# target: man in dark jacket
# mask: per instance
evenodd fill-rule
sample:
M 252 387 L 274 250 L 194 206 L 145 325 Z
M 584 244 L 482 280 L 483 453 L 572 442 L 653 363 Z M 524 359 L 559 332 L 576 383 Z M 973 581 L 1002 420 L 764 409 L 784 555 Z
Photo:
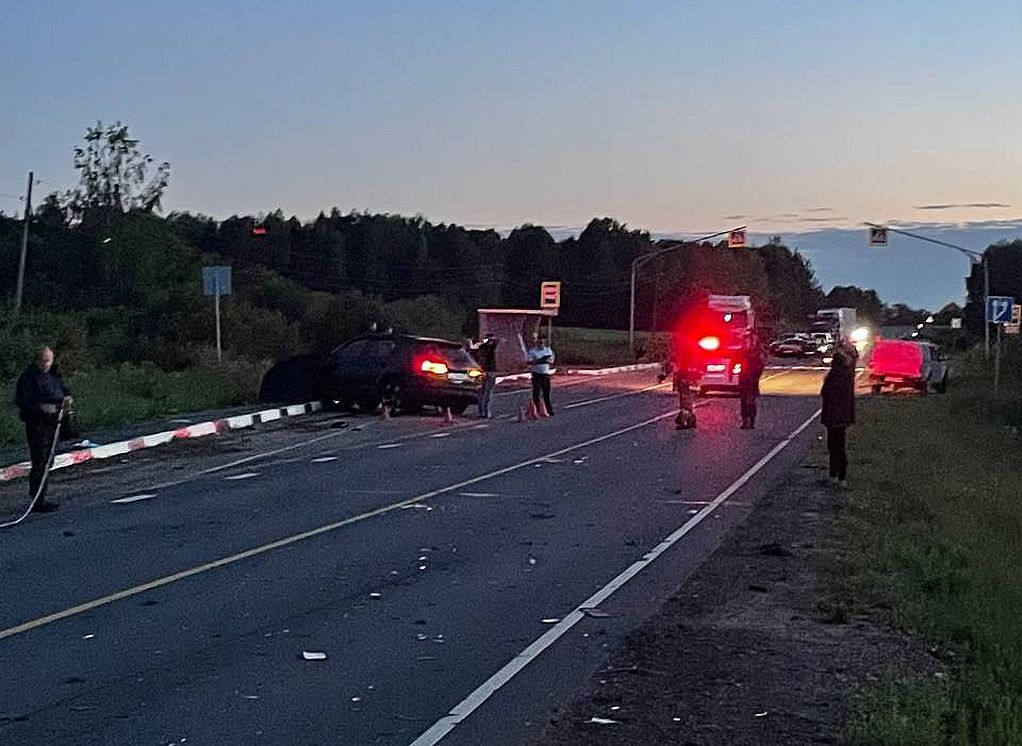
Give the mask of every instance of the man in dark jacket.
M 478 417 L 483 418 L 491 418 L 490 405 L 492 393 L 496 383 L 497 362 L 496 357 L 497 340 L 487 336 L 473 348 L 474 355 L 482 370 L 485 374 L 479 398 L 478 409 Z
M 846 435 L 847 427 L 855 423 L 855 372 L 854 363 L 846 352 L 840 349 L 833 356 L 831 367 L 827 374 L 821 391 L 822 401 L 821 420 L 827 431 L 827 444 L 829 456 L 829 471 L 830 481 L 843 489 L 847 488 L 847 468 Z
M 742 369 L 739 375 L 738 385 L 742 423 L 740 429 L 754 429 L 757 412 L 757 399 L 760 393 L 759 385 L 764 367 L 764 363 L 757 336 L 753 334 L 747 338 L 746 349 Z
M 26 369 L 18 379 L 16 387 L 16 402 L 25 426 L 31 458 L 31 469 L 29 483 L 30 496 L 36 500 L 33 510 L 40 512 L 49 512 L 56 509 L 56 505 L 45 500 L 45 476 L 49 466 L 50 455 L 55 437 L 61 409 L 71 405 L 71 399 L 59 373 L 54 366 L 54 353 L 48 346 L 40 350 L 38 361 Z

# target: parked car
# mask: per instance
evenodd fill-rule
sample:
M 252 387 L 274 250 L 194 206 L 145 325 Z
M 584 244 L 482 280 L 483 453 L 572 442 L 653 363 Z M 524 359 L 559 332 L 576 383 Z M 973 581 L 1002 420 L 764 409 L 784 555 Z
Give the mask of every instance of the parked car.
M 449 407 L 453 414 L 461 414 L 471 405 L 477 404 L 484 373 L 468 351 L 457 342 L 408 335 L 372 333 L 352 339 L 335 349 L 329 356 L 327 397 L 338 406 L 357 405 L 362 412 L 373 412 L 384 402 L 395 411 L 414 412 L 425 406 Z
M 768 347 L 769 354 L 779 357 L 803 357 L 801 356 L 812 354 L 815 347 L 809 339 L 803 336 L 796 335 L 792 335 L 774 341 Z
M 935 345 L 928 342 L 905 340 L 881 340 L 876 341 L 868 365 L 869 377 L 872 393 L 879 394 L 884 387 L 899 388 L 914 388 L 926 395 L 932 386 L 938 393 L 945 393 L 948 384 L 949 372 L 946 355 Z

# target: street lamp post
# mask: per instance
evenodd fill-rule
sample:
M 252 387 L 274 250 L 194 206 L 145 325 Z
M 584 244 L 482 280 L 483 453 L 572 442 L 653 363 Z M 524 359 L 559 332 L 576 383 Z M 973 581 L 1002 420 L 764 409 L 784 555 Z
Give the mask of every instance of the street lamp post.
M 676 244 L 636 257 L 631 264 L 630 283 L 630 313 L 629 336 L 629 347 L 631 354 L 634 354 L 636 291 L 637 270 L 646 263 L 663 255 L 682 248 L 687 245 L 698 244 L 714 238 L 729 234 L 734 231 L 744 230 L 746 226 L 740 226 L 690 240 L 683 240 Z
M 984 271 L 984 296 L 983 303 L 986 304 L 986 299 L 990 294 L 989 264 L 986 253 L 982 253 L 953 244 L 899 229 L 891 228 L 887 226 L 866 222 L 867 226 L 883 230 L 956 250 L 969 257 L 972 263 L 981 263 Z M 989 359 L 990 351 L 990 325 L 986 321 L 985 306 L 983 310 L 984 318 L 984 340 L 985 356 Z

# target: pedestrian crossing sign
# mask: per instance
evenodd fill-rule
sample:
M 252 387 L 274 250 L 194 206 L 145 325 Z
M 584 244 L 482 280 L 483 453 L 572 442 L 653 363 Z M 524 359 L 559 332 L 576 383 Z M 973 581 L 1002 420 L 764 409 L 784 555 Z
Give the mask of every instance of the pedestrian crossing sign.
M 888 246 L 888 231 L 886 228 L 878 227 L 870 227 L 868 230 L 868 241 L 870 246 Z
M 747 237 L 745 228 L 740 228 L 729 232 L 728 237 L 728 248 L 742 248 L 747 246 Z

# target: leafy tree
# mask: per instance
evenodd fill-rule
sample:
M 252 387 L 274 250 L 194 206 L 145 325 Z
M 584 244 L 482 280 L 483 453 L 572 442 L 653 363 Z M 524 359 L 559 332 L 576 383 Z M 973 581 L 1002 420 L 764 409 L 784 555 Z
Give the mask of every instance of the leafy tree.
M 855 286 L 836 286 L 827 293 L 822 306 L 831 308 L 838 307 L 850 307 L 856 309 L 858 318 L 878 325 L 884 318 L 884 305 L 878 296 L 875 290 L 871 289 L 864 290 Z
M 139 147 L 139 141 L 129 136 L 128 127 L 118 122 L 105 126 L 100 120 L 95 127 L 88 128 L 84 138 L 85 144 L 73 150 L 74 167 L 79 173 L 79 185 L 65 194 L 63 204 L 68 217 L 80 221 L 89 211 L 100 210 L 124 213 L 136 210 L 151 212 L 160 208 L 162 197 L 169 184 L 170 166 L 167 161 L 157 165 L 153 176 L 149 179 L 149 168 L 154 162 L 152 156 L 143 153 Z

